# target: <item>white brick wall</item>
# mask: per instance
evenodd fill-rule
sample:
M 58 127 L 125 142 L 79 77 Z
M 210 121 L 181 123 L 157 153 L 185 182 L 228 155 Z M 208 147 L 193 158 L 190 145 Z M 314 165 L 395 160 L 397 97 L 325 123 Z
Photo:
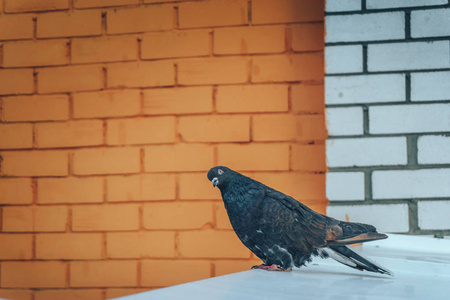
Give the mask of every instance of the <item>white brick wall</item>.
M 450 194 L 450 169 L 443 169 L 400 170 L 384 171 L 374 171 L 372 177 L 373 199 L 399 199 L 422 198 L 448 197 Z
M 429 101 L 446 100 L 450 100 L 450 71 L 441 71 L 437 72 L 415 73 L 411 74 L 411 101 Z
M 450 8 L 444 9 L 436 9 L 413 11 L 411 13 L 411 37 L 429 37 L 450 36 Z
M 361 201 L 365 199 L 364 174 L 363 172 L 328 172 L 326 178 L 326 192 L 327 198 L 331 201 L 350 201 L 352 200 Z
M 344 107 L 342 108 L 331 108 L 327 109 L 326 114 L 327 126 L 329 136 L 350 135 L 363 135 L 363 109 L 360 107 Z
M 405 204 L 391 204 L 387 205 L 349 205 L 329 206 L 327 209 L 327 215 L 340 220 L 345 220 L 347 215 L 350 221 L 355 222 L 360 222 L 374 225 L 379 232 L 396 232 L 398 233 L 407 232 L 409 228 L 408 223 L 408 206 Z
M 450 0 L 326 0 L 326 6 L 325 97 L 329 138 L 327 142 L 327 163 L 330 171 L 327 177 L 327 196 L 330 201 L 328 213 L 343 220 L 348 213 L 352 221 L 356 220 L 369 223 L 380 224 L 382 230 L 418 234 L 448 236 L 450 231 L 450 45 Z
M 327 140 L 327 146 L 326 153 L 328 165 L 330 167 L 364 166 L 385 165 L 405 165 L 407 161 L 406 142 L 406 137 L 384 137 L 382 138 L 361 138 L 331 139 Z
M 434 5 L 438 5 L 447 4 L 449 0 L 367 0 L 366 5 L 368 9 L 378 9 L 391 8 L 408 7 L 412 7 L 416 6 L 418 7 Z
M 450 61 L 449 57 L 450 47 L 449 41 L 437 41 L 433 42 L 414 42 L 398 43 L 378 44 L 368 45 L 368 67 L 369 71 L 381 71 L 404 70 L 440 69 L 446 68 L 450 68 Z
M 419 104 L 417 105 L 398 105 L 374 106 L 369 108 L 369 132 L 373 134 L 413 133 L 428 132 L 437 132 L 450 131 L 450 104 Z
M 334 76 L 325 78 L 325 100 L 326 104 L 350 104 L 392 102 L 405 101 L 405 76 L 402 74 L 388 74 L 384 75 L 367 75 L 345 76 Z
M 429 136 L 422 136 L 418 138 L 418 164 L 450 164 L 450 136 L 434 135 Z M 450 177 L 449 179 L 449 185 L 450 183 Z
M 351 11 L 360 10 L 361 8 L 361 0 L 328 0 L 327 2 L 326 0 L 326 5 L 325 10 L 328 12 L 332 12 Z
M 418 201 L 418 216 L 419 228 L 424 229 L 446 229 L 450 228 L 450 201 Z
M 404 22 L 404 12 L 389 12 L 387 13 L 376 13 L 364 15 L 354 14 L 356 15 L 346 15 L 330 16 L 326 18 L 326 28 L 327 26 L 325 41 L 329 43 L 334 42 L 367 41 L 384 40 L 401 39 L 405 37 Z
M 326 74 L 339 73 L 344 73 L 363 72 L 363 49 L 361 45 L 350 45 L 348 46 L 330 46 L 325 48 Z

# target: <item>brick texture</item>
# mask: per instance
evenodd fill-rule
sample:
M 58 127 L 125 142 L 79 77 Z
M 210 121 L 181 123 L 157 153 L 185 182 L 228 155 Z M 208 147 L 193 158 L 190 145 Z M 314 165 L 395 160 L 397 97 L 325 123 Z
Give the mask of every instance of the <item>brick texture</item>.
M 326 44 L 325 56 L 326 66 L 325 91 L 326 113 L 329 136 L 326 145 L 327 166 L 329 170 L 326 186 L 327 198 L 331 201 L 326 213 L 336 218 L 348 216 L 351 221 L 363 221 L 372 224 L 382 231 L 441 237 L 447 235 L 450 225 L 445 215 L 450 203 L 450 191 L 444 182 L 449 173 L 448 136 L 450 129 L 448 122 L 450 112 L 449 99 L 449 42 L 443 38 L 449 35 L 449 26 L 438 26 L 450 17 L 447 0 L 404 1 L 367 0 L 363 1 L 327 1 L 326 32 L 325 40 Z
M 239 240 L 233 231 L 219 192 L 206 177 L 206 172 L 215 165 L 226 165 L 295 197 L 323 214 L 327 204 L 325 191 L 324 48 L 324 0 L 226 0 L 183 1 L 170 0 L 0 0 L 0 246 L 0 272 L 0 298 L 23 300 L 83 299 L 102 300 L 249 269 L 260 262 Z M 371 75 L 362 74 L 371 91 L 364 94 L 361 86 L 354 87 L 363 97 L 357 98 L 367 104 L 393 99 L 417 101 L 433 101 L 431 93 L 421 93 L 417 79 L 424 77 L 435 86 L 434 91 L 445 102 L 447 74 L 426 70 L 409 74 L 375 74 L 385 80 L 375 81 Z M 334 73 L 339 82 L 326 83 L 338 103 L 348 103 L 353 80 L 341 85 L 339 80 L 347 74 Z M 405 94 L 405 86 L 414 87 L 415 93 Z M 423 36 L 431 37 L 429 24 Z M 364 118 L 364 132 L 371 130 Z M 403 80 L 403 90 L 394 86 Z M 373 14 L 386 15 L 385 10 Z
M 79 10 L 81 11 L 67 12 L 60 12 L 41 14 L 37 19 L 37 30 L 36 34 L 38 38 L 70 37 L 75 36 L 85 36 L 100 35 L 102 30 L 101 27 L 101 11 L 97 10 Z M 55 24 L 59 24 L 59 26 L 55 26 Z

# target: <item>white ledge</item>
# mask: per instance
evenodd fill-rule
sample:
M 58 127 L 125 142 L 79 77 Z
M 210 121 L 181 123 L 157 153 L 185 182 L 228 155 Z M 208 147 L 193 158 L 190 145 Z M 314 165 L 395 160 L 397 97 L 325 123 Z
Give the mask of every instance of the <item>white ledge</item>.
M 447 299 L 450 291 L 450 240 L 438 239 L 427 237 L 398 235 L 390 234 L 389 239 L 368 243 L 354 248 L 394 272 L 395 277 L 351 269 L 332 260 L 316 258 L 306 267 L 295 269 L 291 272 L 272 272 L 261 270 L 251 270 L 217 277 L 122 297 L 116 299 L 125 300 L 182 299 L 186 300 L 217 299 L 229 300 L 294 299 L 412 299 Z

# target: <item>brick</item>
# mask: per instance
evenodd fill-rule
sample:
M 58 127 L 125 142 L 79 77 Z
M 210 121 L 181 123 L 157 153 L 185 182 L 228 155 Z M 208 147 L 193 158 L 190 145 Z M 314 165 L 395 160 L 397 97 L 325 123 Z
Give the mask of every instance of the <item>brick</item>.
M 431 10 L 411 11 L 411 36 L 416 38 L 421 37 L 427 37 L 450 36 L 450 26 L 448 26 L 448 20 L 450 19 L 450 9 L 435 9 Z M 446 24 L 447 26 L 442 26 L 442 24 Z
M 407 162 L 407 158 L 406 137 L 382 137 L 380 138 L 357 138 L 335 139 L 327 140 L 327 159 L 329 167 L 361 166 L 384 165 L 405 165 Z
M 31 179 L 27 178 L 0 178 L 0 189 L 1 193 L 0 200 L 0 204 L 32 204 L 32 184 Z
M 63 65 L 68 64 L 69 60 L 67 54 L 67 41 L 63 40 L 47 40 L 43 41 L 22 41 L 7 43 L 3 45 L 3 67 L 17 67 Z
M 296 52 L 309 51 L 323 51 L 325 45 L 324 42 L 324 24 L 304 24 L 296 25 L 291 27 L 291 49 Z
M 97 65 L 89 65 L 85 66 L 72 66 L 38 69 L 38 93 L 47 93 L 68 92 L 98 90 L 103 88 L 104 76 L 102 67 Z
M 207 56 L 210 50 L 210 42 L 209 31 L 205 30 L 187 30 L 189 31 L 166 32 L 159 32 L 146 34 L 142 36 L 141 49 L 141 55 L 143 59 L 154 59 L 169 58 L 184 57 Z
M 447 4 L 449 0 L 417 0 L 412 2 L 408 0 L 367 0 L 367 1 L 366 5 L 368 9 L 381 9 L 390 8 L 411 7 L 421 7 L 435 5 L 440 5 Z
M 127 36 L 111 36 L 95 38 L 83 38 L 73 39 L 71 45 L 71 62 L 75 64 L 84 63 L 109 62 L 137 60 L 137 45 L 138 45 L 136 36 Z
M 450 71 L 444 72 L 437 72 L 415 73 L 411 73 L 411 101 L 425 101 L 448 100 L 450 93 L 450 86 L 447 84 L 450 80 Z
M 135 230 L 139 229 L 139 206 L 135 204 L 118 204 L 114 205 L 100 205 L 78 206 L 74 206 L 72 209 L 72 231 L 118 231 Z
M 10 40 L 27 39 L 31 39 L 33 36 L 33 21 L 31 15 L 0 15 L 0 40 Z
M 448 58 L 448 54 L 450 51 L 450 45 L 445 41 L 435 41 L 433 42 L 419 42 L 397 43 L 370 45 L 368 47 L 368 70 L 371 71 L 403 70 L 426 69 L 435 69 L 450 68 L 450 61 Z
M 389 40 L 405 38 L 405 17 L 403 12 L 385 12 L 381 13 L 360 14 L 344 15 L 335 15 L 326 17 L 326 33 L 325 40 L 327 43 L 342 42 L 367 41 Z
M 179 174 L 178 180 L 179 198 L 183 200 L 217 200 L 222 198 L 218 189 L 213 189 L 211 183 L 207 180 L 204 172 L 200 173 L 183 173 Z
M 441 169 L 408 170 L 374 171 L 372 176 L 373 196 L 376 199 L 400 199 L 404 198 L 408 199 L 415 198 L 430 198 L 447 197 L 450 193 L 450 187 L 447 183 L 450 172 L 450 169 Z
M 33 0 L 5 0 L 5 12 L 22 12 L 41 11 L 58 10 L 62 10 L 69 9 L 69 1 L 65 0 L 46 0 L 37 2 Z
M 212 87 L 184 87 L 180 88 L 147 89 L 143 91 L 143 100 L 144 98 L 143 110 L 144 114 L 149 115 L 172 114 L 183 114 L 206 113 L 210 113 L 213 108 L 213 91 Z
M 306 200 L 320 200 L 325 199 L 325 174 L 306 174 L 302 172 L 276 172 L 278 173 L 265 172 L 259 173 L 259 172 L 252 175 L 251 177 L 271 187 L 291 196 L 297 200 L 304 202 Z
M 315 85 L 301 84 L 291 85 L 291 108 L 293 112 L 299 113 L 303 112 L 323 114 L 325 109 L 324 90 L 324 84 Z
M 100 289 L 50 289 L 48 290 L 43 290 L 35 291 L 35 296 L 34 300 L 50 300 L 55 299 L 55 300 L 59 299 L 72 300 L 84 299 L 97 300 L 103 300 L 103 291 Z
M 137 262 L 133 261 L 114 261 L 110 260 L 108 261 L 96 261 L 74 262 L 70 262 L 70 286 L 73 287 L 133 287 L 137 286 L 137 277 L 138 269 Z
M 293 144 L 291 150 L 291 169 L 295 171 L 318 172 L 325 172 L 327 169 L 326 164 L 325 149 L 325 145 L 297 145 Z
M 88 177 L 84 178 L 70 177 L 65 178 L 40 178 L 37 182 L 37 203 L 42 204 L 71 203 L 94 203 L 103 202 L 103 179 L 99 177 Z
M 323 115 L 303 115 L 281 114 L 270 114 L 265 115 L 258 115 L 253 117 L 253 141 L 303 141 L 322 140 L 326 139 L 326 133 L 324 117 Z
M 418 150 L 417 154 L 418 164 L 441 164 L 450 163 L 450 152 L 447 150 L 450 149 L 450 137 L 442 135 L 437 136 L 428 136 L 418 136 L 417 146 Z
M 107 33 L 111 34 L 132 33 L 139 32 L 156 31 L 172 29 L 174 24 L 173 17 L 173 7 L 170 5 L 153 5 L 147 7 L 127 8 L 110 10 L 107 12 L 106 23 Z
M 326 175 L 326 194 L 327 198 L 331 201 L 350 201 L 365 200 L 365 191 L 364 172 L 328 172 Z
M 178 120 L 178 132 L 182 139 L 183 140 L 189 142 L 243 142 L 250 141 L 250 120 L 249 116 L 239 116 L 233 115 L 231 116 L 196 116 L 180 117 Z
M 178 83 L 182 85 L 213 84 L 221 84 L 244 83 L 248 81 L 248 73 L 249 65 L 247 59 L 244 57 L 223 57 L 219 58 L 209 58 L 185 60 L 178 62 Z
M 144 204 L 143 211 L 143 225 L 145 229 L 196 229 L 211 226 L 213 221 L 213 207 L 211 203 L 205 202 L 170 202 L 166 203 L 154 203 Z
M 247 13 L 248 6 L 246 1 L 240 0 L 233 0 L 225 2 L 219 1 L 197 2 L 179 3 L 179 13 L 178 20 L 180 28 L 211 27 L 235 25 L 243 25 L 248 23 L 248 11 Z
M 208 145 L 196 144 L 179 144 L 175 145 L 167 145 L 149 146 L 144 149 L 144 170 L 147 172 L 172 172 L 195 171 L 206 171 L 210 169 L 213 164 L 213 147 Z
M 0 124 L 0 148 L 3 149 L 31 148 L 33 145 L 33 130 L 31 124 Z
M 117 87 L 121 88 L 128 87 L 147 87 L 170 86 L 174 85 L 175 72 L 174 70 L 173 63 L 169 61 L 154 61 L 150 62 L 142 62 L 120 63 L 109 65 L 107 69 L 107 87 Z
M 428 104 L 426 105 L 395 105 L 371 107 L 369 109 L 369 129 L 370 133 L 402 133 L 425 132 L 429 132 L 450 131 L 450 125 L 447 121 L 450 116 L 450 104 Z
M 220 28 L 214 30 L 214 37 L 213 42 L 214 54 L 222 55 L 231 54 L 250 54 L 273 53 L 280 53 L 285 51 L 285 28 L 281 26 L 261 26 L 259 27 L 240 27 Z
M 109 120 L 107 122 L 107 130 L 106 141 L 108 145 L 118 145 L 141 144 L 150 144 L 171 143 L 175 142 L 175 135 L 176 133 L 175 128 L 176 118 L 169 116 L 171 117 L 162 117 L 140 118 L 127 119 Z
M 3 232 L 58 232 L 65 231 L 67 219 L 67 208 L 62 206 L 48 206 L 44 207 L 40 206 L 12 206 L 3 208 Z
M 202 231 L 183 231 L 179 233 L 179 250 L 182 257 L 189 258 L 250 258 L 250 252 L 240 241 L 233 231 L 213 230 L 204 230 Z
M 33 239 L 31 234 L 0 234 L 0 244 L 5 245 L 0 248 L 0 260 L 19 260 L 32 259 L 32 255 Z
M 74 0 L 74 7 L 77 8 L 85 8 L 104 7 L 109 7 L 130 5 L 139 4 L 140 0 Z
M 34 78 L 32 69 L 0 69 L 0 82 L 3 82 L 0 86 L 0 95 L 17 94 L 28 94 L 33 92 L 34 86 Z
M 215 213 L 215 228 L 220 229 L 226 229 L 231 230 L 232 228 L 228 215 L 223 203 L 218 203 L 214 205 Z
M 175 257 L 175 233 L 166 231 L 154 231 L 150 232 L 142 232 L 120 233 L 107 233 L 106 241 L 107 245 L 107 254 L 108 258 L 160 258 Z
M 252 24 L 259 24 L 282 23 L 301 22 L 322 21 L 324 17 L 324 1 L 304 0 L 305 1 L 287 0 L 280 0 L 275 2 L 271 0 L 257 0 L 252 3 Z
M 218 165 L 223 165 L 238 170 L 253 170 L 257 171 L 266 170 L 289 170 L 289 144 L 277 144 L 273 143 L 261 144 L 253 144 L 238 145 L 236 144 L 221 144 L 217 146 Z
M 384 205 L 361 205 L 329 206 L 327 210 L 327 215 L 340 220 L 346 220 L 346 216 L 348 215 L 349 220 L 353 222 L 360 222 L 373 225 L 376 227 L 379 232 L 408 232 L 409 228 L 408 212 L 408 208 L 407 204 L 388 204 Z
M 238 85 L 234 86 L 217 86 L 216 103 L 216 108 L 217 112 L 222 113 L 259 112 L 286 112 L 288 109 L 288 89 L 287 85 Z
M 106 288 L 106 299 L 111 299 L 126 296 L 130 295 L 145 292 L 150 290 L 147 288 Z
M 84 121 L 57 122 L 45 123 L 40 123 L 35 125 L 35 129 L 36 147 L 41 148 L 75 147 L 84 146 L 91 146 L 103 144 L 103 122 L 96 120 L 90 120 Z
M 381 75 L 368 75 L 346 76 L 341 76 L 325 77 L 325 100 L 326 104 L 365 103 L 397 102 L 401 101 L 405 101 L 405 76 L 402 74 L 385 74 Z
M 253 259 L 251 260 L 218 260 L 214 261 L 215 271 L 215 276 L 220 276 L 233 273 L 245 271 L 250 270 L 252 266 L 262 264 L 262 261 L 257 259 Z
M 417 203 L 418 207 L 418 216 L 419 228 L 423 230 L 431 229 L 438 230 L 444 230 L 450 228 L 450 221 L 448 217 L 448 213 L 450 210 L 450 201 L 420 201 Z
M 31 290 L 17 289 L 0 289 L 0 297 L 7 299 L 26 300 L 33 300 L 33 293 Z
M 350 135 L 363 135 L 363 109 L 360 107 L 346 107 L 344 108 L 327 108 L 326 111 L 327 128 L 329 136 Z
M 104 174 L 133 173 L 138 173 L 140 170 L 140 148 L 100 148 L 98 149 L 83 149 L 74 151 L 73 158 L 73 170 L 74 174 L 81 175 Z
M 66 286 L 66 264 L 63 262 L 52 261 L 48 262 L 34 261 L 32 262 L 2 262 L 2 269 L 1 286 L 5 288 L 55 288 L 57 287 L 62 288 Z
M 363 72 L 363 50 L 362 45 L 348 45 L 344 46 L 327 46 L 325 50 L 326 74 L 340 73 L 359 73 Z
M 102 234 L 66 233 L 49 233 L 47 234 L 40 234 L 36 235 L 36 258 L 39 259 L 64 260 L 102 259 Z
M 26 96 L 6 97 L 2 99 L 2 106 L 3 110 L 2 114 L 3 120 L 8 122 L 27 121 L 48 121 L 67 120 L 69 117 L 69 99 L 67 95 L 34 95 L 32 96 Z
M 70 12 L 57 12 L 41 14 L 37 17 L 37 30 L 36 34 L 38 38 L 70 37 L 75 36 L 84 36 L 101 35 L 102 31 L 102 12 L 99 10 L 78 10 Z M 58 23 L 58 27 L 54 25 Z
M 107 195 L 107 200 L 112 202 L 127 201 L 137 201 L 160 200 L 175 200 L 176 196 L 175 176 L 171 174 L 141 174 L 143 175 L 119 176 L 108 176 L 107 179 L 106 191 Z
M 74 118 L 98 118 L 117 117 L 134 116 L 140 114 L 140 94 L 139 90 L 129 90 L 123 89 L 121 90 L 111 90 L 94 92 L 76 93 L 72 94 L 73 100 L 73 114 Z
M 3 157 L 2 166 L 2 175 L 17 176 L 63 176 L 68 174 L 68 154 L 64 151 L 54 151 L 50 150 L 44 151 L 34 150 L 32 151 L 22 151 L 2 152 L 1 155 Z
M 252 58 L 253 63 L 252 68 L 252 82 L 276 82 L 314 80 L 323 80 L 324 76 L 323 59 L 323 55 L 315 53 L 308 53 L 306 54 L 280 55 L 262 56 L 256 56 Z
M 356 11 L 361 10 L 361 1 L 359 0 L 327 0 L 325 6 L 325 11 L 328 12 L 332 12 L 351 11 Z
M 211 277 L 211 262 L 204 260 L 144 260 L 141 264 L 141 282 L 142 286 L 155 287 L 159 287 L 175 285 L 197 280 L 205 279 Z M 161 276 L 161 274 L 171 274 L 171 276 Z M 154 271 L 158 269 L 158 273 Z

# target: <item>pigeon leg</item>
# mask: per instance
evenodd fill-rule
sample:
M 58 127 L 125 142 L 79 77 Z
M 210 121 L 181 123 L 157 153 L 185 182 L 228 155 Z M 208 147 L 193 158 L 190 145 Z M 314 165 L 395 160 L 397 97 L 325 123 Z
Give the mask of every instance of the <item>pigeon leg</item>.
M 290 270 L 282 268 L 281 266 L 275 264 L 271 265 L 268 265 L 262 264 L 260 265 L 256 265 L 251 268 L 252 269 L 263 269 L 269 271 L 290 271 Z

